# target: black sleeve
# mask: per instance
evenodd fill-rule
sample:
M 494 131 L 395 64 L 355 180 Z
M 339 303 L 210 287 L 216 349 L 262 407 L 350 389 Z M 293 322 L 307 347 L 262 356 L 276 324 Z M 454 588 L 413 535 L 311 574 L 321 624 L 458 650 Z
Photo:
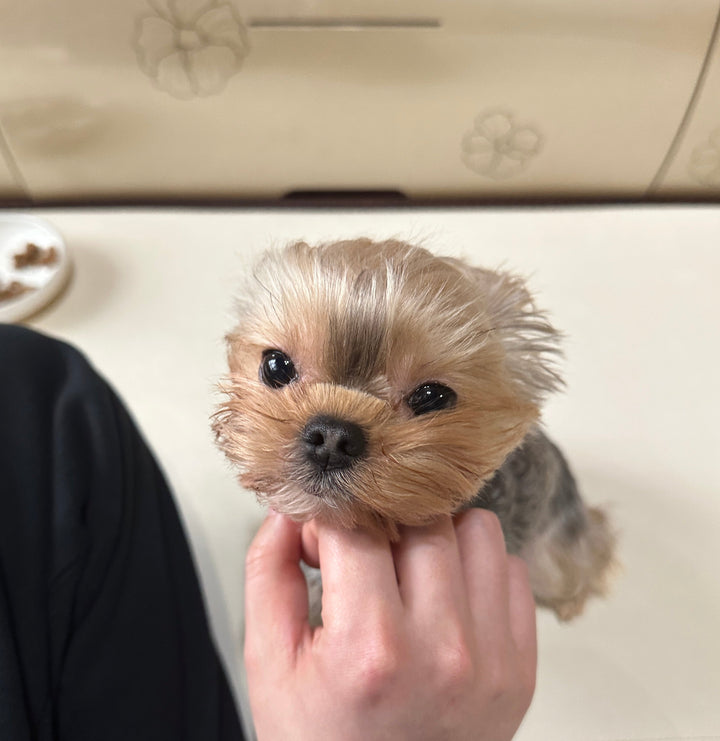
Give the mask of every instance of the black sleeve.
M 0 739 L 11 741 L 146 741 L 235 741 L 242 738 L 236 707 L 211 637 L 195 569 L 173 499 L 159 467 L 118 397 L 74 348 L 20 327 L 0 324 Z

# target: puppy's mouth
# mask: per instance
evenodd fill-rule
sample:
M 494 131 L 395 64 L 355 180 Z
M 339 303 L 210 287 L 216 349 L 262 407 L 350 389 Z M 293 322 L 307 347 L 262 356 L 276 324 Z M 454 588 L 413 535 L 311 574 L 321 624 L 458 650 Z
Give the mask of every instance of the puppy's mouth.
M 303 488 L 306 493 L 319 499 L 330 501 L 346 500 L 345 501 L 354 499 L 351 483 L 348 480 L 348 475 L 343 475 L 333 472 L 325 472 L 321 473 L 312 473 L 306 477 L 303 483 Z

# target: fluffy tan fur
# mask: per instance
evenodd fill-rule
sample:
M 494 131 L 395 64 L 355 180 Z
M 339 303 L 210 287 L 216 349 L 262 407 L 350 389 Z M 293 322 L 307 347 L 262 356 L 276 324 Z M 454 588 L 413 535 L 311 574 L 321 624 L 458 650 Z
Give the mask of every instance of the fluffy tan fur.
M 348 526 L 379 527 L 395 538 L 398 524 L 420 524 L 439 514 L 452 512 L 471 499 L 521 440 L 538 417 L 540 400 L 560 382 L 553 368 L 557 334 L 534 305 L 522 281 L 504 273 L 471 268 L 458 260 L 433 256 L 429 251 L 397 241 L 354 240 L 312 247 L 302 242 L 268 254 L 257 269 L 253 286 L 245 294 L 239 308 L 239 324 L 227 337 L 230 372 L 222 387 L 227 399 L 213 420 L 216 434 L 228 457 L 241 467 L 241 482 L 272 507 L 303 521 L 318 516 Z M 320 413 L 356 422 L 368 433 L 369 447 L 367 457 L 347 471 L 338 472 L 330 486 L 318 480 L 299 451 L 298 437 L 308 419 Z M 440 382 L 457 391 L 458 406 L 432 415 L 413 416 L 405 400 L 422 382 Z M 257 377 L 263 350 L 280 349 L 294 361 L 299 379 L 282 389 L 272 389 Z

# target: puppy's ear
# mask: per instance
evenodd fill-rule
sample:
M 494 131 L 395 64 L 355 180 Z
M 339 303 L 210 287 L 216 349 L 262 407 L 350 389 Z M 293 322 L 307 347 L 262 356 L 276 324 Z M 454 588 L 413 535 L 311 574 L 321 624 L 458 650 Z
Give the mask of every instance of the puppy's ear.
M 500 341 L 504 349 L 507 369 L 517 387 L 529 401 L 539 404 L 547 394 L 559 388 L 564 384 L 556 366 L 558 359 L 561 355 L 560 345 L 561 335 L 549 322 L 545 313 L 538 309 L 523 279 L 505 272 L 473 267 L 461 261 L 450 258 L 449 260 L 465 277 L 476 285 L 487 314 L 491 330 Z

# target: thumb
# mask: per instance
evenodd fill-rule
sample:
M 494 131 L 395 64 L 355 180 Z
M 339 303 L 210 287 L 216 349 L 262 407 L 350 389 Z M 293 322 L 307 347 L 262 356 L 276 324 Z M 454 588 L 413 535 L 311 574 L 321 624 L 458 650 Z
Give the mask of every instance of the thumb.
M 303 638 L 310 632 L 308 621 L 308 602 L 306 582 L 299 565 L 302 547 L 300 526 L 285 516 L 271 511 L 256 535 L 248 551 L 246 562 L 245 607 L 246 620 L 245 655 L 247 663 L 267 661 L 271 655 L 275 661 L 284 656 L 291 664 Z

